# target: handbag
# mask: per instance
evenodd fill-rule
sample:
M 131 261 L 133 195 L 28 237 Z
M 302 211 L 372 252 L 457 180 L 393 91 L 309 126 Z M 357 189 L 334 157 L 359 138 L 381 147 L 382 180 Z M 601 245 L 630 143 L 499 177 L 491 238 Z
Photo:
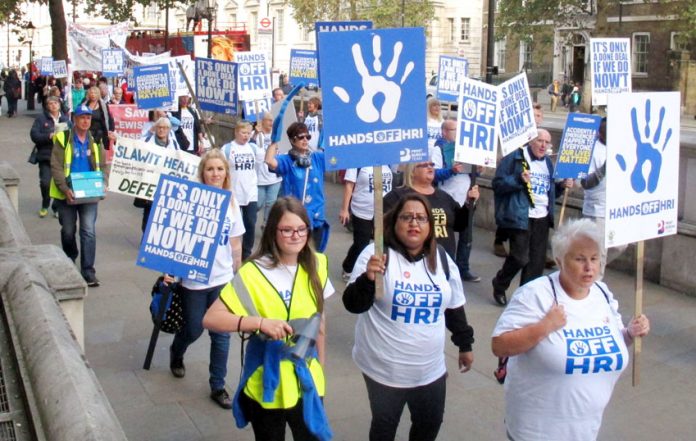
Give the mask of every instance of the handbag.
M 175 283 L 165 284 L 163 280 L 163 276 L 160 275 L 153 286 L 151 294 L 151 302 L 149 307 L 153 322 L 162 332 L 173 334 L 180 330 L 184 326 L 183 309 L 181 295 L 179 291 L 180 283 Z
M 29 156 L 28 161 L 30 164 L 34 164 L 34 165 L 38 163 L 38 150 L 36 146 L 35 145 Z

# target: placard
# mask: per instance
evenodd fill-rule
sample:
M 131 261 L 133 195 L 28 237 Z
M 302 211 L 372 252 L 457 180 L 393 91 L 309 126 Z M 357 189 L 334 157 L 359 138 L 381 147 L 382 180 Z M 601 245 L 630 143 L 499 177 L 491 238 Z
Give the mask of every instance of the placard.
M 123 50 L 118 48 L 113 48 L 109 49 L 102 49 L 102 75 L 106 77 L 114 77 L 123 75 L 125 68 L 125 59 Z
M 500 90 L 495 86 L 464 77 L 461 82 L 458 106 L 457 132 L 455 142 L 455 153 L 454 160 L 458 162 L 495 167 L 497 156 L 497 130 Z
M 463 58 L 445 56 L 441 55 L 439 60 L 438 81 L 436 95 L 439 100 L 449 102 L 456 102 L 459 98 L 459 89 L 461 84 L 468 76 L 468 61 Z
M 134 75 L 136 87 L 138 109 L 155 109 L 165 107 L 173 106 L 173 95 L 169 75 L 169 68 L 168 64 L 159 64 L 155 65 L 134 66 Z
M 53 77 L 57 79 L 60 78 L 68 78 L 67 65 L 65 60 L 54 60 L 53 63 Z
M 231 115 L 237 114 L 237 85 L 236 81 L 237 65 L 232 62 L 222 61 L 205 58 L 196 58 L 195 64 L 196 88 L 196 94 L 202 110 Z
M 425 40 L 423 28 L 403 28 L 337 32 L 323 32 L 319 34 L 319 46 L 320 66 L 323 90 L 324 142 L 327 169 L 332 170 L 428 160 L 426 120 L 424 100 L 425 92 L 424 76 Z
M 631 50 L 629 38 L 590 38 L 591 55 L 590 66 L 592 82 L 592 105 L 607 105 L 607 95 L 612 94 L 630 93 L 632 88 L 631 77 Z
M 113 130 L 118 137 L 122 137 L 137 140 L 141 138 L 144 126 L 149 121 L 148 116 L 148 111 L 144 109 L 138 109 L 136 104 L 109 104 L 109 112 L 114 120 L 114 125 Z
M 569 178 L 574 179 L 581 179 L 586 177 L 588 173 L 592 157 L 593 148 L 597 139 L 597 135 L 601 121 L 601 117 L 597 115 L 591 115 L 579 113 L 569 113 L 567 118 L 565 127 L 563 132 L 556 165 L 554 171 L 554 179 L 561 179 Z
M 271 98 L 270 65 L 268 57 L 264 52 L 235 52 L 234 59 L 237 64 L 237 92 L 240 100 L 249 101 L 268 98 Z
M 506 155 L 537 137 L 537 129 L 533 113 L 533 103 L 531 99 L 527 77 L 525 73 L 520 74 L 503 83 L 499 87 L 501 93 L 499 117 L 499 134 L 502 154 Z
M 290 85 L 304 83 L 306 88 L 318 87 L 318 80 L 317 57 L 316 51 L 312 50 L 291 49 L 289 73 L 288 71 Z
M 54 61 L 52 57 L 43 57 L 41 58 L 40 59 L 40 72 L 42 76 L 52 76 L 53 74 L 53 61 Z
M 163 175 L 160 179 L 138 256 L 137 265 L 201 283 L 206 283 L 209 279 L 219 241 L 218 240 L 231 199 L 231 192 L 184 179 Z

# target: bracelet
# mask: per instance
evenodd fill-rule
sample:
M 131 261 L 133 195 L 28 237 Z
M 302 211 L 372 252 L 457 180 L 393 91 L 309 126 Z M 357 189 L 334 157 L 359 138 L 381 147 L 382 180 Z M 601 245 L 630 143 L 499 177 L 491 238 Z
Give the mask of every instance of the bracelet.
M 241 326 L 243 317 L 241 316 L 239 316 L 239 318 L 237 326 L 237 333 L 240 333 L 241 329 Z
M 262 316 L 261 319 L 259 323 L 258 330 L 260 332 L 262 332 L 261 329 L 262 324 L 264 320 L 264 319 Z

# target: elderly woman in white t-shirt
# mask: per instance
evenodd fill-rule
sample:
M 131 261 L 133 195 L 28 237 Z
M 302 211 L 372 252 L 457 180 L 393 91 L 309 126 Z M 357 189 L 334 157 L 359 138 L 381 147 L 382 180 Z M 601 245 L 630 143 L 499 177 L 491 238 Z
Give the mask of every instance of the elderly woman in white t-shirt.
M 509 357 L 505 387 L 506 410 L 505 421 L 509 439 L 517 441 L 548 439 L 582 441 L 596 440 L 604 412 L 617 380 L 629 362 L 628 347 L 635 337 L 647 335 L 651 326 L 644 314 L 634 318 L 624 327 L 616 300 L 605 284 L 597 281 L 600 268 L 600 239 L 596 225 L 587 218 L 568 222 L 558 229 L 552 240 L 553 255 L 560 270 L 546 277 L 540 277 L 519 288 L 498 321 L 493 333 L 492 352 L 499 357 Z

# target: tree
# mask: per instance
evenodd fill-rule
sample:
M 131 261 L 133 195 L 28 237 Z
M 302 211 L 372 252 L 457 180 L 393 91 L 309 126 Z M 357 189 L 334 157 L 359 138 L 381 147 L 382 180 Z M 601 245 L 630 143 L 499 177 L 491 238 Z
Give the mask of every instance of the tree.
M 43 5 L 48 5 L 51 20 L 52 38 L 52 56 L 56 59 L 67 59 L 66 23 L 62 0 L 34 0 L 33 3 L 37 3 Z M 4 0 L 0 6 L 0 17 L 5 23 L 9 23 L 14 25 L 21 29 L 25 29 L 29 22 L 21 7 L 25 1 L 17 0 Z
M 409 27 L 423 26 L 432 20 L 435 12 L 433 4 L 428 0 L 286 0 L 293 9 L 293 17 L 303 29 L 313 30 L 315 21 L 358 20 L 371 20 L 376 28 L 387 28 L 402 27 L 402 12 L 404 26 Z

